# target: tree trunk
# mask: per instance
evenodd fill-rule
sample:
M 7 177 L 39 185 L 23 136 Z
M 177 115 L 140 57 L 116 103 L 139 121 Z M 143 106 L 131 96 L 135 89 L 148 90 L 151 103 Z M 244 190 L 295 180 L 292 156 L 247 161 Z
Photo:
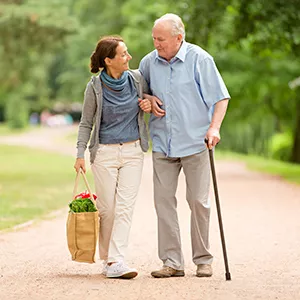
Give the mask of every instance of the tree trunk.
M 296 100 L 297 101 L 296 108 L 296 121 L 294 135 L 294 140 L 293 145 L 292 156 L 291 158 L 292 162 L 300 164 L 300 93 L 299 91 Z

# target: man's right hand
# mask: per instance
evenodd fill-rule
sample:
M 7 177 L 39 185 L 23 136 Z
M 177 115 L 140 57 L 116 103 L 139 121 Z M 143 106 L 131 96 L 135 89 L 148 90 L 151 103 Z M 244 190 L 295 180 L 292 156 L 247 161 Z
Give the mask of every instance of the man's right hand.
M 83 158 L 77 158 L 75 163 L 74 166 L 75 169 L 77 173 L 80 171 L 80 167 L 85 174 L 86 172 L 85 163 L 85 159 Z
M 165 110 L 161 109 L 159 105 L 162 105 L 163 103 L 160 99 L 155 96 L 150 96 L 149 98 L 151 102 L 152 109 L 152 113 L 157 117 L 161 117 L 165 116 Z

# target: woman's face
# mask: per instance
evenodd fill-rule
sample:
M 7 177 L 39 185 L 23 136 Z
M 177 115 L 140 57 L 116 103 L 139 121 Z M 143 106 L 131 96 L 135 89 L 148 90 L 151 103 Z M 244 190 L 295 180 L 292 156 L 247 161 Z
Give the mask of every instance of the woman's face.
M 116 54 L 114 58 L 109 60 L 107 63 L 107 68 L 109 72 L 113 71 L 117 73 L 122 73 L 127 70 L 129 69 L 129 62 L 132 58 L 130 54 L 129 55 L 128 50 L 124 42 L 119 42 L 119 44 L 116 49 Z

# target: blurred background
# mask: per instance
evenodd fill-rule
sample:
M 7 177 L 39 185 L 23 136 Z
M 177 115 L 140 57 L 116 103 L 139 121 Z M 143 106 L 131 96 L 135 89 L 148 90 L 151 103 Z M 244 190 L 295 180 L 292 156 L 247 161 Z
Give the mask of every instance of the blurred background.
M 300 164 L 300 4 L 300 0 L 192 0 L 188 1 L 158 0 L 62 0 L 0 0 L 0 121 L 12 128 L 23 128 L 29 124 L 51 126 L 68 124 L 79 120 L 84 89 L 91 75 L 89 71 L 89 58 L 99 38 L 104 35 L 118 34 L 123 37 L 133 58 L 130 67 L 137 68 L 140 60 L 144 55 L 153 49 L 151 31 L 154 20 L 167 12 L 175 13 L 181 16 L 186 26 L 186 40 L 200 46 L 213 56 L 230 92 L 232 99 L 221 131 L 222 137 L 220 149 L 247 154 L 252 154 Z

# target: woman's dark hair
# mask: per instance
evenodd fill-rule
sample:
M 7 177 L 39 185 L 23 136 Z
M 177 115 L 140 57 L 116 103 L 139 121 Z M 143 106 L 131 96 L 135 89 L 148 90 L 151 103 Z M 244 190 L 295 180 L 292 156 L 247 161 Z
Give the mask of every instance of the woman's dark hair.
M 100 39 L 97 44 L 96 48 L 93 52 L 90 58 L 91 62 L 90 63 L 90 71 L 93 73 L 97 73 L 99 72 L 99 68 L 103 68 L 106 69 L 105 58 L 107 57 L 111 59 L 115 57 L 116 53 L 116 49 L 118 46 L 120 42 L 124 42 L 122 38 L 119 36 L 105 36 Z

